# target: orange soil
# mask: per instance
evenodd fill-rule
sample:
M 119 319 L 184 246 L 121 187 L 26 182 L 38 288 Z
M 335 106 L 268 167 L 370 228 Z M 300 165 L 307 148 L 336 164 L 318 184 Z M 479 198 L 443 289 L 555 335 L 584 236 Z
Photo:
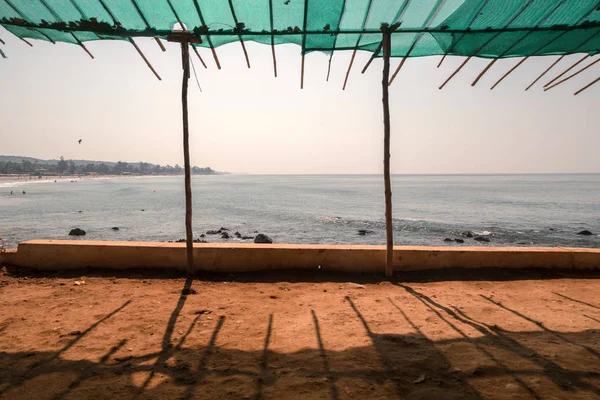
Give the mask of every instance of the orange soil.
M 211 277 L 200 280 L 126 272 L 82 272 L 84 284 L 75 286 L 82 276 L 64 273 L 51 276 L 3 269 L 0 279 L 0 397 L 13 399 L 122 398 L 309 399 L 391 398 L 412 399 L 600 399 L 600 273 L 581 272 L 576 275 L 538 272 L 470 271 L 458 281 L 447 280 L 453 273 L 412 273 L 393 283 L 370 277 L 280 273 Z

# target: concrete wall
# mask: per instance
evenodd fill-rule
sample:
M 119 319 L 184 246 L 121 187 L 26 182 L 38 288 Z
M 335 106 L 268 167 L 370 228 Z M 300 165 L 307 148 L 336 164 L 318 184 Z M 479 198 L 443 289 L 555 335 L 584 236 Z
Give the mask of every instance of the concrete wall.
M 207 244 L 194 244 L 194 266 L 197 271 L 234 272 L 280 269 L 317 269 L 320 265 L 323 270 L 356 272 L 384 272 L 385 246 L 329 245 L 302 245 L 284 244 L 274 245 L 211 243 Z M 0 254 L 0 264 L 27 267 L 42 270 L 72 269 L 89 267 L 122 269 L 131 268 L 174 268 L 185 271 L 186 265 L 185 243 L 86 241 L 35 240 L 21 243 L 16 251 L 10 250 Z M 487 267 L 510 268 L 583 268 L 600 269 L 600 249 L 559 248 L 493 247 L 451 247 L 395 246 L 394 251 L 394 270 L 401 271 L 457 267 L 472 268 Z

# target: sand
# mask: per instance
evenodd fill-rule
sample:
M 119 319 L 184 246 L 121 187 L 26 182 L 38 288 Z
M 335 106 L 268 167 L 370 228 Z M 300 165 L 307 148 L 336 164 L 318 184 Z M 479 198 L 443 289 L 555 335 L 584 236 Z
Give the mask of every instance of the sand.
M 207 277 L 202 280 L 128 272 L 80 272 L 43 275 L 4 269 L 0 277 L 0 397 L 14 399 L 114 399 L 118 398 L 311 399 L 600 399 L 600 274 L 589 272 L 571 273 L 523 271 L 416 273 L 401 276 L 398 282 L 379 281 L 379 277 L 279 273 Z

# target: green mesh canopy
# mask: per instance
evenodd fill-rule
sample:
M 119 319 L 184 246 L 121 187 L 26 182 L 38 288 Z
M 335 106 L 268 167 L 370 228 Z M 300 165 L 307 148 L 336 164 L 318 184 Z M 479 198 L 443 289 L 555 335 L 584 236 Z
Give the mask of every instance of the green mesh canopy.
M 315 51 L 329 52 L 346 49 L 358 49 L 373 52 L 375 56 L 381 56 L 382 24 L 388 24 L 394 31 L 391 40 L 391 55 L 395 57 L 414 56 L 452 55 L 496 58 L 579 53 L 596 54 L 600 48 L 600 0 L 595 0 L 0 0 L 0 24 L 18 37 L 79 44 L 86 41 L 140 37 L 165 38 L 182 24 L 202 42 L 196 46 L 213 47 L 240 40 L 271 44 L 295 43 L 301 46 L 303 53 Z

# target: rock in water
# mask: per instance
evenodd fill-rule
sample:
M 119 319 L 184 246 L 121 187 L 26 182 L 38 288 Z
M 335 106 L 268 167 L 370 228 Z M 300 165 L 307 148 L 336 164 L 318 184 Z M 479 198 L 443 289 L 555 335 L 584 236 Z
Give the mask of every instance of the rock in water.
M 587 235 L 585 236 L 593 235 L 593 233 L 588 230 L 585 230 L 578 232 L 578 235 Z
M 455 239 L 453 240 L 457 243 L 464 243 L 464 240 L 462 239 Z
M 475 241 L 484 242 L 490 242 L 490 239 L 486 237 L 479 236 L 474 238 Z
M 362 236 L 367 235 L 365 234 L 370 234 L 374 233 L 373 231 L 369 230 L 358 230 L 358 234 Z
M 242 236 L 241 239 L 246 240 L 250 240 L 255 238 L 251 236 L 250 236 Z
M 451 242 L 454 240 L 450 238 L 446 238 L 442 241 L 447 242 Z
M 474 236 L 472 232 L 470 231 L 466 231 L 462 232 L 462 235 L 468 238 L 473 238 Z
M 83 230 L 79 228 L 74 228 L 76 229 L 72 229 L 69 233 L 69 236 L 82 236 L 86 235 L 86 232 Z
M 114 231 L 119 231 L 120 230 L 119 227 L 112 227 L 111 229 Z
M 254 239 L 254 243 L 258 243 L 269 244 L 273 243 L 273 240 L 268 236 L 264 234 L 258 234 Z
M 210 230 L 205 233 L 209 235 L 214 235 L 220 233 L 219 231 L 211 230 Z
M 240 232 L 238 231 L 237 231 L 234 233 L 237 238 L 241 238 L 242 236 Z
M 223 232 L 221 236 L 221 238 L 225 239 L 229 239 L 230 237 L 230 236 L 227 232 Z

